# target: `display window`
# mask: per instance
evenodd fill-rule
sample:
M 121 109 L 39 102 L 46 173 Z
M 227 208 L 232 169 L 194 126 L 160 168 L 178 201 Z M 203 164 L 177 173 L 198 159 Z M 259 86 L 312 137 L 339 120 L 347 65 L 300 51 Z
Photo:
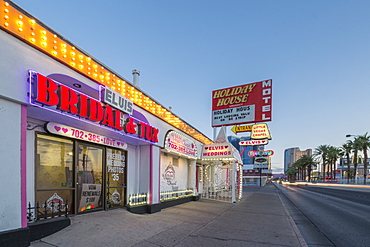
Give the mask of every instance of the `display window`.
M 107 206 L 108 208 L 119 207 L 124 206 L 124 200 L 126 184 L 125 185 L 126 169 L 126 160 L 127 152 L 123 150 L 114 149 L 110 148 L 107 148 L 106 157 L 106 175 L 107 173 L 106 182 L 107 191 L 106 196 Z
M 36 174 L 36 199 L 40 207 L 47 208 L 49 214 L 55 213 L 59 208 L 63 210 L 68 202 L 68 210 L 70 214 L 81 213 L 98 210 L 121 207 L 125 205 L 126 177 L 126 169 L 127 151 L 113 148 L 55 136 L 42 133 L 37 134 L 36 160 L 35 164 Z
M 72 141 L 57 137 L 38 134 L 37 137 L 36 171 L 36 200 L 41 207 L 46 207 L 48 214 L 54 213 L 52 211 L 60 207 L 64 208 L 66 203 L 68 202 L 69 213 L 74 213 L 74 207 L 72 207 L 74 199 L 74 176 L 73 141 Z

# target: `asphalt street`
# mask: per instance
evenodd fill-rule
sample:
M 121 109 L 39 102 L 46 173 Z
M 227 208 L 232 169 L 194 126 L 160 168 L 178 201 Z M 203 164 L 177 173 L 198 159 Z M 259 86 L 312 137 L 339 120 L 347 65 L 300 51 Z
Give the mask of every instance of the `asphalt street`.
M 328 240 L 328 245 L 341 247 L 360 246 L 370 246 L 370 237 L 369 233 L 370 225 L 370 205 L 365 203 L 369 198 L 370 192 L 347 190 L 336 188 L 335 189 L 305 186 L 301 187 L 297 186 L 279 186 L 279 188 L 294 206 L 300 215 L 309 220 L 305 224 L 311 223 L 317 230 L 323 238 Z M 297 225 L 310 246 L 310 239 L 306 235 L 309 231 L 304 230 L 296 219 Z

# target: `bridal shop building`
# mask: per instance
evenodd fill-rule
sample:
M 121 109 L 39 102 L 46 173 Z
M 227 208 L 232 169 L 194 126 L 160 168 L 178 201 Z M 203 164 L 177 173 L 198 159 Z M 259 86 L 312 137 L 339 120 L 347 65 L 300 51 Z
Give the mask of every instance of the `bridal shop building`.
M 36 19 L 10 1 L 0 1 L 0 137 L 2 144 L 0 149 L 1 159 L 0 171 L 2 175 L 0 203 L 0 245 L 28 246 L 29 241 L 44 236 L 68 223 L 68 216 L 124 207 L 135 213 L 154 213 L 168 206 L 199 198 L 199 168 L 203 146 L 213 144 L 210 139 L 149 96 L 136 85 L 131 83 Z M 40 223 L 42 219 L 50 223 L 46 230 Z

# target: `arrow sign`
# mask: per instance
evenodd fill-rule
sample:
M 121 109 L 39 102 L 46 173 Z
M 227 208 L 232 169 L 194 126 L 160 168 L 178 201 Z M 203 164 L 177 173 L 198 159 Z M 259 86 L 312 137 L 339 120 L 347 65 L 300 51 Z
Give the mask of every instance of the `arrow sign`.
M 240 126 L 234 125 L 231 130 L 232 131 L 236 134 L 240 132 L 251 132 L 252 128 L 253 125 L 246 125 Z

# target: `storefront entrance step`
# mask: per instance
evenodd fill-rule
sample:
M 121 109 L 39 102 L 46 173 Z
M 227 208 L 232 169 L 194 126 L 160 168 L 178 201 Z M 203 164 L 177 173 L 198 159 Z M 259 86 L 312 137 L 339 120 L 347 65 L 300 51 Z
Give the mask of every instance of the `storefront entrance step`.
M 70 225 L 71 223 L 70 219 L 68 218 L 63 217 L 63 218 L 52 219 L 43 221 L 39 221 L 34 223 L 29 224 L 28 226 L 30 230 L 30 241 L 34 241 L 43 238 L 63 229 L 64 228 Z
M 146 205 L 132 206 L 127 206 L 127 210 L 132 213 L 139 214 L 143 214 L 147 213 L 147 209 L 148 205 L 144 204 Z
M 17 246 L 21 247 L 26 246 L 24 247 L 29 246 L 30 242 L 29 237 L 29 233 L 30 229 L 28 227 L 24 228 L 21 228 L 13 230 L 8 231 L 4 231 L 0 233 L 0 246 Z
M 156 203 L 158 204 L 153 204 L 147 205 L 147 213 L 153 214 L 152 213 L 160 212 L 163 207 L 163 205 L 162 205 L 163 203 Z

